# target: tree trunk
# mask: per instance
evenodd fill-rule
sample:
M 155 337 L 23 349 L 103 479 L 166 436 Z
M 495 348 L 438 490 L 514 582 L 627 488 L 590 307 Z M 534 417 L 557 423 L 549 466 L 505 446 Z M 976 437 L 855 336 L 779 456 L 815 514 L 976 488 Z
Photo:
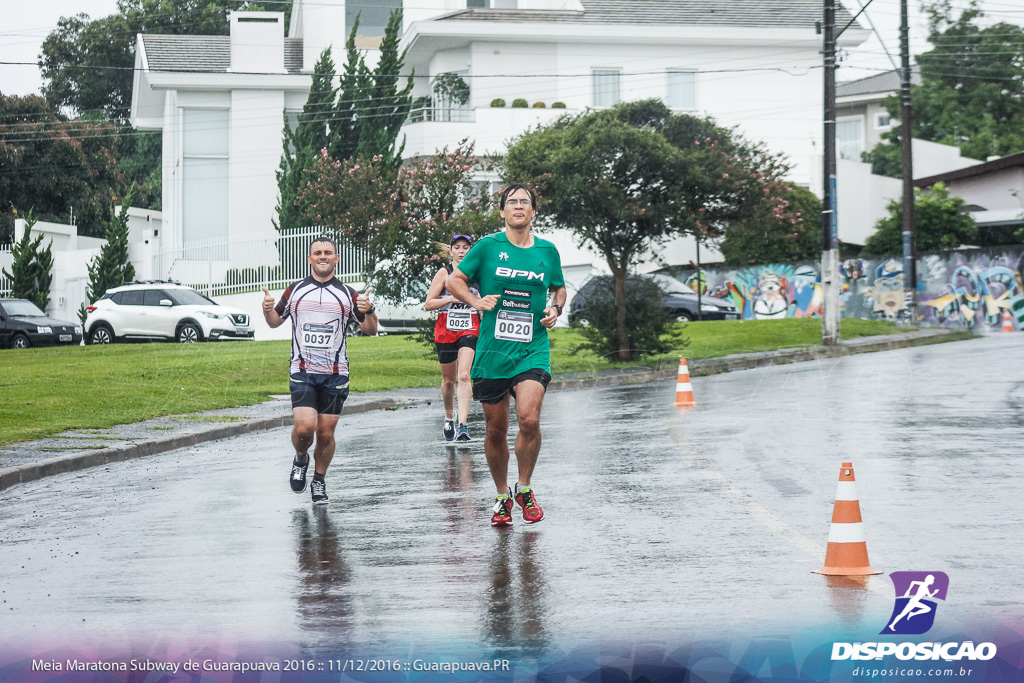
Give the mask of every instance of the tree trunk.
M 631 359 L 631 354 L 626 323 L 626 278 L 628 269 L 623 267 L 613 269 L 613 274 L 615 281 L 615 300 L 617 327 L 619 346 L 618 361 L 627 361 Z

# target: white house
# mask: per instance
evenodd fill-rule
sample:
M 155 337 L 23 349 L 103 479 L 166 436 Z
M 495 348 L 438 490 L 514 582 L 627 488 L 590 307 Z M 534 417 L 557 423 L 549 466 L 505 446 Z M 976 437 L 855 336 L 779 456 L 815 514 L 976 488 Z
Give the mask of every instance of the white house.
M 860 245 L 873 233 L 876 222 L 888 215 L 887 206 L 889 202 L 902 196 L 902 180 L 872 174 L 870 165 L 861 161 L 861 155 L 881 142 L 881 136 L 901 122 L 891 118 L 883 103 L 889 97 L 898 93 L 901 81 L 898 71 L 889 71 L 864 78 L 838 83 L 836 91 L 837 206 L 839 233 L 842 241 Z M 912 142 L 913 177 L 920 178 L 977 165 L 979 161 L 961 156 L 958 148 L 914 138 Z M 921 85 L 920 74 L 915 71 L 912 75 L 912 84 Z
M 416 73 L 415 96 L 428 94 L 439 73 L 458 73 L 472 88 L 466 107 L 447 107 L 444 116 L 411 117 L 404 129 L 407 155 L 429 154 L 466 137 L 476 141 L 478 152 L 502 152 L 510 137 L 560 114 L 650 97 L 663 98 L 673 109 L 711 116 L 788 156 L 793 165 L 790 178 L 819 192 L 821 124 L 821 36 L 814 30 L 823 8 L 817 0 L 404 0 L 403 49 L 408 49 L 406 67 Z M 206 240 L 272 239 L 284 115 L 296 117 L 307 97 L 313 65 L 324 46 L 333 45 L 336 62 L 342 62 L 344 40 L 357 12 L 362 12 L 358 41 L 372 63 L 388 13 L 400 0 L 316 0 L 294 0 L 289 36 L 284 35 L 284 15 L 272 12 L 232 12 L 230 36 L 139 35 L 131 113 L 133 126 L 163 132 L 163 225 L 160 249 L 171 250 Z M 694 258 L 693 240 L 679 240 L 660 255 L 673 264 Z M 868 36 L 856 23 L 840 38 L 840 47 L 855 47 Z M 527 99 L 530 109 L 492 108 L 495 99 Z M 217 252 L 215 268 L 225 270 L 236 258 L 227 249 Z M 593 262 L 592 256 L 581 252 L 579 268 Z M 852 16 L 843 8 L 837 21 L 845 24 Z M 715 260 L 716 252 L 707 249 L 704 260 Z M 551 109 L 554 102 L 564 102 L 566 109 Z

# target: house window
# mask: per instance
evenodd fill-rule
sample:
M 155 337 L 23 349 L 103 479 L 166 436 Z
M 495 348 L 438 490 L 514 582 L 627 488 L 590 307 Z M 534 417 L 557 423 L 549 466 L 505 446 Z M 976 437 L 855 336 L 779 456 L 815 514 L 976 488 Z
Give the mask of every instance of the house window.
M 202 109 L 182 109 L 183 131 L 183 242 L 221 238 L 226 240 L 228 231 L 228 110 Z
M 866 150 L 864 126 L 864 119 L 861 115 L 856 117 L 838 118 L 836 122 L 836 150 L 839 158 L 857 161 L 861 161 L 861 155 Z
M 667 92 L 666 103 L 671 109 L 696 110 L 695 77 L 695 71 L 671 70 L 667 74 Z
M 359 20 L 358 36 L 379 37 L 384 35 L 392 11 L 402 9 L 402 0 L 347 0 L 345 5 L 346 11 L 346 33 L 348 35 L 358 16 Z
M 620 102 L 620 91 L 621 69 L 593 69 L 593 104 L 597 107 L 610 107 Z
M 888 129 L 892 127 L 892 123 L 891 116 L 887 113 L 879 113 L 875 115 L 875 129 Z

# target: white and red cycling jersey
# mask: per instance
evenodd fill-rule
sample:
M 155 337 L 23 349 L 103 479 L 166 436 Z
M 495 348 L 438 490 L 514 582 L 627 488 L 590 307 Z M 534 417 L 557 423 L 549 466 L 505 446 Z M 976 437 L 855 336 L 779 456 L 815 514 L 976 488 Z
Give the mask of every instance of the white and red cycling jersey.
M 346 351 L 346 329 L 351 319 L 361 324 L 366 316 L 357 310 L 355 303 L 357 294 L 356 290 L 334 278 L 326 282 L 321 282 L 310 276 L 286 288 L 275 309 L 282 319 L 292 318 L 292 347 L 290 373 L 304 372 L 315 374 L 349 374 L 349 369 Z

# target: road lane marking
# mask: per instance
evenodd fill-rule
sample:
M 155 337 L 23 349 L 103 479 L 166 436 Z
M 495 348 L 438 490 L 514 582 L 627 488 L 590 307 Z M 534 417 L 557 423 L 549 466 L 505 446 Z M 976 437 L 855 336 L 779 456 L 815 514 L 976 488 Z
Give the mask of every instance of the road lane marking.
M 668 433 L 684 455 L 724 494 L 740 505 L 751 516 L 772 532 L 784 538 L 796 547 L 816 559 L 825 558 L 826 547 L 812 541 L 792 528 L 747 494 L 714 468 L 708 460 L 699 454 L 686 437 L 679 425 L 671 417 L 668 421 Z M 892 590 L 881 582 L 868 582 L 867 588 L 880 595 L 891 598 Z M 830 529 L 837 525 L 831 524 Z

